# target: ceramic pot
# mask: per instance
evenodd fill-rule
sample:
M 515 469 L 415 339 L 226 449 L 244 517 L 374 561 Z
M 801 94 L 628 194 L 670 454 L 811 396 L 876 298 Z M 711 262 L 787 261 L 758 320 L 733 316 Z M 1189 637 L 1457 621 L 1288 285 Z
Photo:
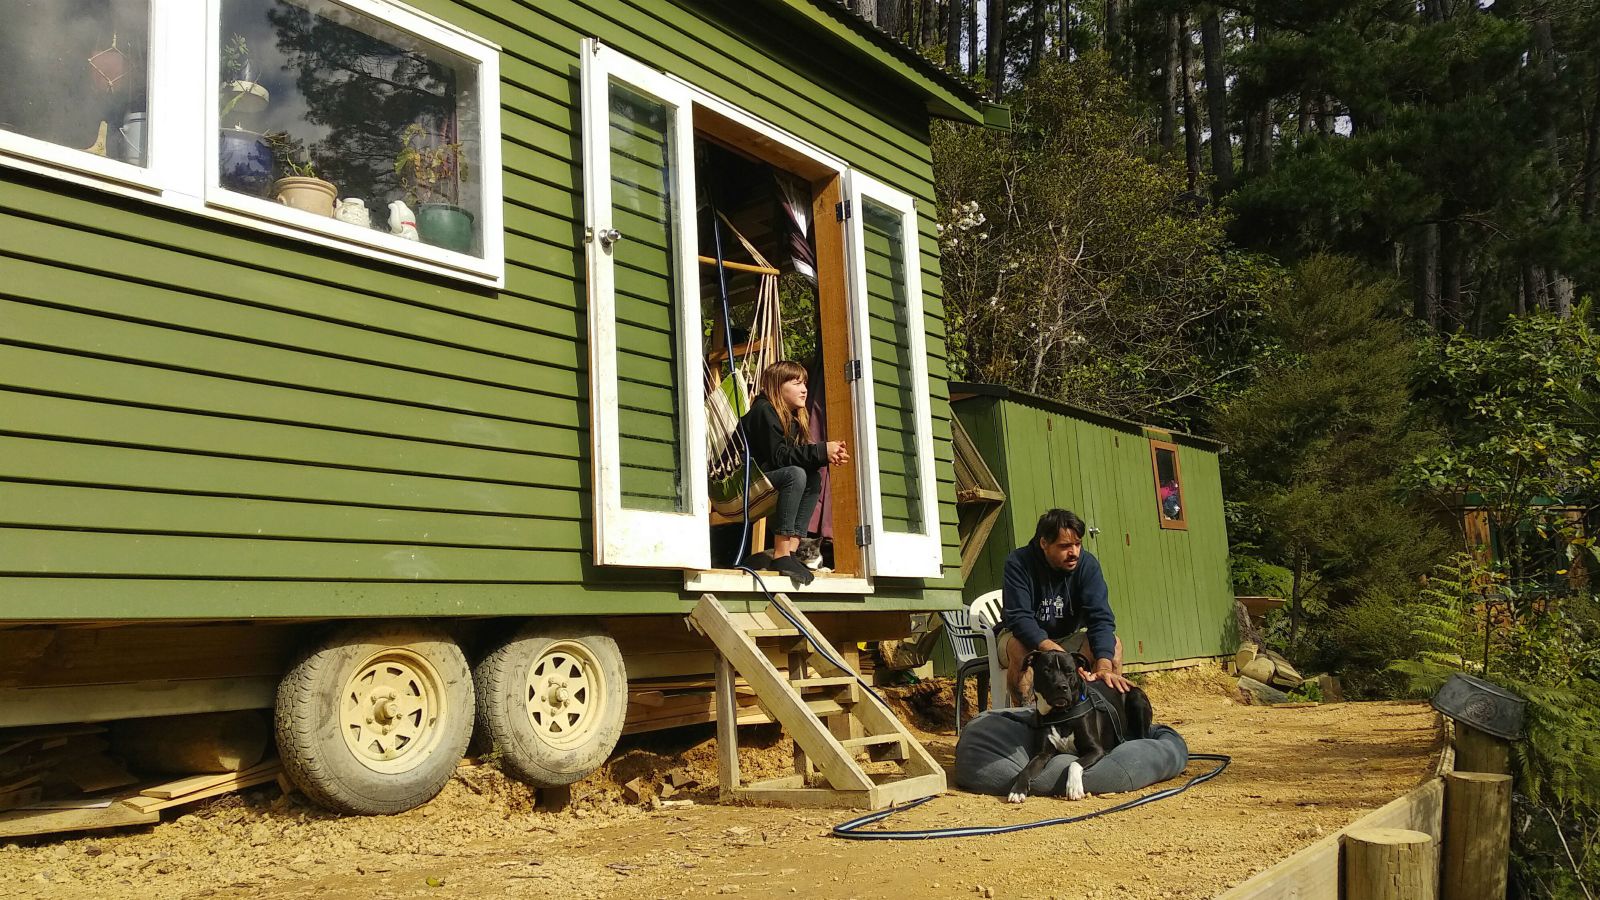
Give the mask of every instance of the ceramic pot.
M 418 208 L 416 222 L 419 235 L 423 242 L 446 249 L 471 254 L 474 240 L 474 217 L 470 212 L 454 205 L 425 203 Z
M 274 164 L 270 146 L 262 135 L 244 129 L 220 129 L 219 164 L 219 182 L 224 188 L 266 198 L 272 185 Z
M 277 200 L 284 205 L 322 216 L 333 217 L 337 191 L 332 183 L 316 178 L 292 176 L 277 180 L 273 185 L 272 191 Z

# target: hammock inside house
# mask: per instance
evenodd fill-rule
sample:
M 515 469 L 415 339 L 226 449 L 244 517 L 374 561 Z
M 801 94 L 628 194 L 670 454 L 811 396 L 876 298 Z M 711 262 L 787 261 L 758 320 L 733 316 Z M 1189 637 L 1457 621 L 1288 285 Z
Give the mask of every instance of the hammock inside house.
M 738 240 L 753 261 L 753 265 L 739 265 L 740 270 L 755 271 L 759 275 L 752 323 L 745 341 L 732 347 L 732 357 L 721 361 L 718 353 L 726 354 L 726 337 L 714 342 L 706 356 L 705 381 L 709 491 L 712 510 L 712 524 L 742 523 L 746 515 L 744 466 L 749 447 L 738 423 L 749 408 L 765 367 L 781 358 L 783 348 L 777 271 L 720 211 L 717 217 Z M 777 493 L 752 459 L 750 472 L 748 517 L 753 520 L 769 515 L 776 503 Z M 713 328 L 713 335 L 723 334 L 724 328 Z

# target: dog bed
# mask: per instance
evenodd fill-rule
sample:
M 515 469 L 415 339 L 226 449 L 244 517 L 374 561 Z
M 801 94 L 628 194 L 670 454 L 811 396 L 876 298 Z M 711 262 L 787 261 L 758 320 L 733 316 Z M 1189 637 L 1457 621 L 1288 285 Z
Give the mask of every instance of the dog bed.
M 976 793 L 1005 796 L 1032 756 L 1035 713 L 1031 708 L 993 709 L 971 720 L 962 729 L 955 752 L 955 781 L 959 787 Z M 1182 737 L 1167 725 L 1154 725 L 1150 738 L 1125 742 L 1116 747 L 1083 774 L 1083 789 L 1092 794 L 1131 792 L 1180 775 L 1188 763 L 1188 749 Z M 1030 795 L 1064 795 L 1070 764 L 1075 758 L 1067 753 L 1054 755 L 1030 786 Z

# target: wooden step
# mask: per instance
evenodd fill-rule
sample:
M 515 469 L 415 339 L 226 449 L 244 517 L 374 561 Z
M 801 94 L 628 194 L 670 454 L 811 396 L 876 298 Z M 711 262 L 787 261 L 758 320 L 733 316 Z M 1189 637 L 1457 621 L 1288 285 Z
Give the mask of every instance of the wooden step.
M 780 593 L 764 611 L 735 613 L 722 606 L 712 594 L 705 594 L 690 615 L 691 626 L 711 640 L 718 650 L 716 689 L 720 787 L 724 797 L 762 803 L 879 808 L 893 803 L 939 793 L 945 789 L 945 771 L 875 694 L 863 688 L 858 676 L 849 666 L 850 654 L 836 657 L 846 662 L 828 662 L 833 650 L 800 609 Z M 742 786 L 737 753 L 737 725 L 756 717 L 777 719 L 795 743 L 795 775 Z M 735 682 L 739 675 L 755 690 L 760 711 L 739 709 Z M 898 762 L 899 774 L 865 771 L 857 758 L 863 752 L 873 760 Z M 774 644 L 756 645 L 756 636 L 781 637 L 776 646 L 787 658 L 773 661 Z

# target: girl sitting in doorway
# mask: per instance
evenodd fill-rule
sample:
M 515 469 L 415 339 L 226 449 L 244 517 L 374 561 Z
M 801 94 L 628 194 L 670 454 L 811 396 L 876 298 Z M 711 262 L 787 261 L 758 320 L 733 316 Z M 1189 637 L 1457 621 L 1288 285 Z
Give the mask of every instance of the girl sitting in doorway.
M 806 443 L 810 423 L 807 411 L 808 375 L 803 365 L 791 360 L 782 360 L 768 366 L 761 374 L 759 393 L 741 423 L 752 456 L 779 495 L 774 516 L 773 568 L 802 584 L 812 581 L 810 570 L 791 555 L 796 551 L 821 494 L 821 470 L 828 465 L 844 465 L 850 459 L 844 442 Z

